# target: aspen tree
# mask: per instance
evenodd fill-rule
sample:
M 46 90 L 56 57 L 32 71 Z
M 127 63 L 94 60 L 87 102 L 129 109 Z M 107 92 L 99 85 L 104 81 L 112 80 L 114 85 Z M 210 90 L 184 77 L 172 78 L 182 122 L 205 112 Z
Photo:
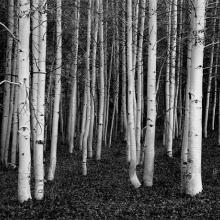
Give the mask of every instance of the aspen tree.
M 190 13 L 190 28 L 188 38 L 187 58 L 187 80 L 185 92 L 185 104 L 184 123 L 183 134 L 181 152 L 181 192 L 184 193 L 185 193 L 186 181 L 187 161 L 188 149 L 189 139 L 188 141 L 189 123 L 189 97 L 190 87 L 191 67 L 192 47 L 192 40 L 193 35 L 192 31 L 193 25 L 193 14 L 191 10 Z
M 1 130 L 2 134 L 1 135 L 1 162 L 3 163 L 8 162 L 4 159 L 5 157 L 5 153 L 7 156 L 6 149 L 6 138 L 8 127 L 11 126 L 11 123 L 9 124 L 10 98 L 11 89 L 11 85 L 9 83 L 5 83 L 4 86 L 3 106 L 2 123 Z M 6 74 L 5 76 L 5 80 L 11 81 L 12 61 L 12 52 L 13 40 L 12 36 L 8 33 L 7 38 L 6 57 L 6 65 L 5 70 Z M 8 3 L 8 28 L 11 33 L 13 33 L 14 29 L 14 2 L 13 0 L 9 0 Z
M 14 102 L 12 123 L 12 133 L 11 152 L 11 161 L 10 161 L 13 166 L 16 167 L 16 161 L 17 145 L 18 127 L 18 86 L 15 86 L 14 90 L 13 101 Z M 18 79 L 18 44 L 15 44 L 14 50 L 13 67 L 14 82 L 17 83 Z M 14 26 L 15 31 L 15 35 L 18 39 L 18 18 L 19 17 L 15 16 L 15 22 L 14 20 L 15 28 Z M 17 13 L 18 6 L 19 1 L 17 1 L 16 7 L 16 11 Z
M 9 145 L 11 135 L 12 121 L 13 112 L 14 104 L 13 99 L 14 101 L 14 95 L 15 85 L 13 84 L 8 88 L 10 88 L 10 92 L 9 107 L 7 131 L 6 134 L 4 148 L 4 164 L 7 168 L 8 164 Z M 8 69 L 11 73 L 11 81 L 14 82 L 15 80 L 14 74 L 16 70 L 17 58 L 16 52 L 17 52 L 15 47 L 14 53 L 10 52 L 9 53 L 8 61 L 9 63 L 5 65 L 8 65 Z M 12 1 L 13 2 L 9 2 L 9 11 L 8 16 L 9 16 L 8 20 L 10 24 L 11 23 L 9 26 L 10 29 L 9 30 L 13 32 L 15 27 L 14 23 L 14 2 Z M 9 49 L 12 50 L 13 39 L 12 38 L 10 47 Z M 17 48 L 17 43 L 16 46 Z
M 214 71 L 214 99 L 213 103 L 212 116 L 212 130 L 214 130 L 215 126 L 215 115 L 216 111 L 217 99 L 217 89 L 218 91 L 217 85 L 218 69 L 218 65 L 219 53 L 219 49 L 220 47 L 218 43 L 216 50 L 215 66 Z M 216 39 L 220 39 L 220 23 L 219 21 L 218 30 L 218 38 Z
M 88 137 L 90 125 L 90 112 L 91 106 L 90 102 L 91 98 L 90 91 L 90 55 L 91 35 L 91 12 L 92 2 L 93 1 L 89 0 L 88 5 L 88 16 L 87 35 L 87 42 L 86 61 L 86 75 L 84 93 L 84 101 L 83 112 L 85 119 L 84 129 L 82 124 L 82 128 L 81 133 L 82 141 L 82 173 L 83 175 L 87 175 L 87 149 Z
M 94 14 L 95 12 L 94 27 L 94 32 L 93 43 L 92 62 L 92 73 L 91 88 L 92 92 L 91 97 L 91 116 L 90 127 L 88 145 L 88 157 L 92 158 L 93 154 L 92 149 L 93 138 L 94 130 L 94 124 L 95 110 L 94 101 L 95 103 L 96 89 L 95 87 L 96 83 L 96 64 L 97 46 L 98 30 L 99 18 L 99 14 L 98 16 L 99 8 L 99 0 L 97 0 L 95 3 L 95 9 Z
M 127 83 L 126 76 L 126 35 L 126 26 L 124 21 L 122 24 L 122 99 L 123 117 L 123 121 L 125 132 L 126 135 L 125 136 L 126 138 L 127 132 L 127 110 L 126 87 Z M 125 14 L 125 0 L 123 0 L 122 5 L 123 15 L 123 20 L 125 20 L 126 19 Z
M 157 0 L 149 0 L 149 35 L 148 58 L 148 64 L 147 87 L 147 122 L 145 138 L 144 145 L 145 156 L 144 169 L 143 179 L 146 186 L 152 186 L 153 184 L 154 161 L 155 151 L 155 137 L 156 115 L 156 67 L 157 33 Z
M 115 55 L 115 45 L 114 41 L 115 43 L 114 36 L 113 38 L 111 52 L 110 62 L 109 67 L 109 74 L 107 86 L 107 98 L 106 102 L 107 102 L 106 106 L 106 110 L 107 108 L 108 110 L 106 114 L 106 123 L 105 138 L 105 142 L 107 145 L 107 140 L 108 124 L 109 112 L 109 108 L 110 92 L 110 86 L 112 75 L 113 63 L 113 59 Z M 110 148 L 111 144 L 111 131 L 110 129 L 109 141 L 108 145 Z
M 55 70 L 56 68 L 55 75 L 55 95 L 53 111 L 52 133 L 51 147 L 50 158 L 50 163 L 48 173 L 48 180 L 50 181 L 54 180 L 55 171 L 56 167 L 57 155 L 57 148 L 58 130 L 59 110 L 60 99 L 61 91 L 61 85 L 62 55 L 62 26 L 61 22 L 62 12 L 62 2 L 61 0 L 57 0 L 56 3 L 57 10 L 56 13 L 56 38 L 57 42 L 56 47 L 56 63 Z
M 144 33 L 145 15 L 145 6 L 146 2 L 145 0 L 141 0 L 140 11 L 141 22 L 140 25 L 140 33 L 138 45 L 137 60 L 137 111 L 136 118 L 137 116 L 136 122 L 136 126 L 137 152 L 137 165 L 140 161 L 140 153 L 141 148 L 140 144 L 141 138 L 141 124 L 142 106 L 142 86 L 143 88 L 142 79 L 142 74 L 143 76 L 142 67 L 142 62 L 143 56 L 142 58 L 143 48 L 143 37 Z
M 72 153 L 74 146 L 74 140 L 76 123 L 76 119 L 77 101 L 77 72 L 78 52 L 78 47 L 79 41 L 78 43 L 79 33 L 79 29 L 80 9 L 79 11 L 80 4 L 80 0 L 76 0 L 78 1 L 75 1 L 73 17 L 73 28 L 74 26 L 72 42 L 73 46 L 72 52 L 73 54 L 73 62 L 71 65 L 71 71 L 72 81 L 71 90 L 70 105 L 70 109 L 68 119 L 69 117 L 68 124 L 68 138 L 69 152 Z
M 103 44 L 104 40 L 103 16 L 103 1 L 101 0 L 99 0 L 100 6 L 100 25 L 99 30 L 100 48 L 100 82 L 99 101 L 99 114 L 98 125 L 98 129 L 97 146 L 96 159 L 99 160 L 101 159 L 102 138 L 103 130 L 103 123 L 104 105 L 104 46 Z
M 37 102 L 37 113 L 36 136 L 36 142 L 34 145 L 35 151 L 34 149 L 35 181 L 35 199 L 40 200 L 42 200 L 44 196 L 44 156 L 43 151 L 44 153 L 44 140 L 45 142 L 44 136 L 44 132 L 45 120 L 44 122 L 45 114 L 45 91 L 46 69 L 46 37 L 47 37 L 46 33 L 47 27 L 47 16 L 46 11 L 47 9 L 46 0 L 40 0 L 39 5 L 40 15 L 39 19 L 40 23 L 39 32 L 39 64 L 38 62 L 39 70 L 38 79 Z
M 39 6 L 40 0 L 33 0 L 32 3 L 32 9 L 33 13 L 31 19 L 32 17 L 32 23 L 31 21 L 32 28 L 31 26 L 32 36 L 32 68 L 33 72 L 32 81 L 32 90 L 31 94 L 32 96 L 31 115 L 32 135 L 32 143 L 34 151 L 35 151 L 36 138 L 37 122 L 37 102 L 38 84 L 39 64 L 39 30 L 40 26 L 39 19 Z
M 132 184 L 135 188 L 137 188 L 141 185 L 138 179 L 136 172 L 136 148 L 135 127 L 135 121 L 134 116 L 135 118 L 134 109 L 134 77 L 133 73 L 132 56 L 132 2 L 131 0 L 127 0 L 127 64 L 128 84 L 127 92 L 128 98 L 128 113 L 127 111 L 128 117 L 128 138 L 130 142 L 129 147 L 130 145 L 130 161 L 129 174 L 130 180 Z
M 204 121 L 204 129 L 203 127 L 204 133 L 204 137 L 207 138 L 207 133 L 208 121 L 209 113 L 210 97 L 211 87 L 213 75 L 213 63 L 214 59 L 215 43 L 215 38 L 216 20 L 217 15 L 218 1 L 220 0 L 216 0 L 216 2 L 214 10 L 213 24 L 212 35 L 213 36 L 212 39 L 211 53 L 210 60 L 209 75 L 208 80 L 208 84 L 206 96 L 205 116 Z
M 194 7 L 193 16 L 193 32 L 193 36 L 191 69 L 190 83 L 189 104 L 189 131 L 188 135 L 189 141 L 188 149 L 189 147 L 187 163 L 186 184 L 186 194 L 193 196 L 201 192 L 202 190 L 201 167 L 201 159 L 202 137 L 202 87 L 203 73 L 204 39 L 205 17 L 205 0 L 193 0 L 193 9 Z
M 19 39 L 18 44 L 19 58 L 18 62 L 19 69 L 18 73 L 19 93 L 18 103 L 19 113 L 19 126 L 18 131 L 19 153 L 19 157 L 18 180 L 18 199 L 21 203 L 30 199 L 31 199 L 30 183 L 31 165 L 30 142 L 30 120 L 29 97 L 29 79 L 30 75 L 29 64 L 29 47 L 30 25 L 30 4 L 29 0 L 20 0 L 19 23 Z
M 170 67 L 170 76 L 169 95 L 169 121 L 168 136 L 167 151 L 167 155 L 170 157 L 172 157 L 172 146 L 173 142 L 174 124 L 174 110 L 175 86 L 175 73 L 176 69 L 175 68 L 176 55 L 176 51 L 177 31 L 177 0 L 172 0 L 172 21 L 171 34 L 172 32 L 171 39 L 171 48 Z
M 169 131 L 169 115 L 170 109 L 169 102 L 170 96 L 169 92 L 170 82 L 170 54 L 171 50 L 170 46 L 171 42 L 171 13 L 172 5 L 169 1 L 166 6 L 166 8 L 168 15 L 167 35 L 167 55 L 166 73 L 165 90 L 165 99 L 166 109 L 165 126 L 164 132 L 165 140 L 165 145 L 168 150 L 169 137 L 168 139 Z

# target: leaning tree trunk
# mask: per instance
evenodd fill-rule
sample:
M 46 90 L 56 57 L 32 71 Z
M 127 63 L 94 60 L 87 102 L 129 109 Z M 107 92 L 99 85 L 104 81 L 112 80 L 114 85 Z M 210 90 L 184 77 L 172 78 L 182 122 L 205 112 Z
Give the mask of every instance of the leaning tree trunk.
M 57 0 L 57 10 L 56 14 L 57 18 L 56 25 L 56 37 L 57 41 L 56 50 L 56 63 L 55 70 L 56 68 L 55 83 L 55 95 L 53 113 L 52 137 L 51 144 L 50 160 L 50 164 L 48 172 L 48 180 L 52 181 L 54 178 L 56 166 L 57 156 L 57 150 L 58 130 L 59 110 L 60 99 L 61 89 L 61 85 L 62 55 L 62 29 L 61 22 L 62 10 L 61 6 L 62 6 L 61 0 Z
M 201 166 L 201 159 L 202 137 L 202 93 L 203 73 L 204 39 L 205 17 L 205 0 L 194 0 L 193 3 L 194 7 L 193 16 L 193 31 L 192 55 L 191 66 L 192 64 L 190 80 L 191 81 L 190 86 L 189 101 L 190 99 L 189 126 L 189 130 L 188 137 L 189 139 L 187 167 L 186 189 L 186 193 L 192 196 L 196 195 L 202 191 Z
M 29 47 L 30 25 L 30 4 L 29 0 L 20 0 L 19 25 L 19 39 L 18 44 L 19 58 L 18 63 L 19 69 L 18 73 L 19 93 L 18 103 L 19 113 L 19 126 L 18 131 L 19 153 L 19 157 L 18 180 L 18 198 L 19 202 L 23 202 L 31 199 L 30 183 L 31 165 L 30 140 L 30 119 L 29 96 L 29 79 L 30 75 L 29 62 Z
M 145 149 L 145 153 L 144 172 L 143 179 L 146 186 L 152 186 L 153 184 L 154 163 L 155 149 L 155 138 L 156 116 L 156 65 L 157 33 L 157 0 L 149 0 L 149 35 L 148 58 L 148 65 L 147 88 L 147 123 L 145 139 L 144 145 Z

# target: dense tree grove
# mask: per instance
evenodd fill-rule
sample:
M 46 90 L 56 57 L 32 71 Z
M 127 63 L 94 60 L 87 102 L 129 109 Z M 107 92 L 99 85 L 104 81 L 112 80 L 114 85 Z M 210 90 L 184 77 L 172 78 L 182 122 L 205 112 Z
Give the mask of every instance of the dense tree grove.
M 73 154 L 76 150 L 81 152 L 81 166 L 76 169 L 81 169 L 82 175 L 87 176 L 90 164 L 88 159 L 102 160 L 102 153 L 109 148 L 114 148 L 115 142 L 119 139 L 125 143 L 127 163 L 129 163 L 128 175 L 133 188 L 139 188 L 142 184 L 151 188 L 154 183 L 155 145 L 157 132 L 162 132 L 164 148 L 168 159 L 172 160 L 174 152 L 174 140 L 180 137 L 182 146 L 178 150 L 181 154 L 181 163 L 179 167 L 181 187 L 181 193 L 194 196 L 203 191 L 201 167 L 202 159 L 202 134 L 206 138 L 214 130 L 219 129 L 220 121 L 219 52 L 220 31 L 219 0 L 106 0 L 58 0 L 54 1 L 38 0 L 10 0 L 1 3 L 0 40 L 1 49 L 0 53 L 1 119 L 1 166 L 5 168 L 18 168 L 18 200 L 22 203 L 32 198 L 30 180 L 34 176 L 34 198 L 41 201 L 45 196 L 45 181 L 56 181 L 56 171 L 58 154 L 57 148 L 64 147 L 66 152 Z M 137 166 L 143 167 L 142 182 L 136 171 Z M 47 163 L 49 167 L 45 167 L 45 152 L 50 152 Z

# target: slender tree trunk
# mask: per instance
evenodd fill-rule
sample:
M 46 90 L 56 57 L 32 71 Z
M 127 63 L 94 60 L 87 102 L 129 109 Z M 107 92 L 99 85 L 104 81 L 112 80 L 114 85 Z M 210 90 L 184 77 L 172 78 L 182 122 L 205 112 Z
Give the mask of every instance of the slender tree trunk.
M 62 9 L 62 2 L 61 0 L 57 0 L 56 3 L 57 3 L 56 8 L 57 6 L 56 17 L 57 15 L 56 28 L 56 37 L 57 41 L 56 50 L 56 61 L 55 70 L 56 68 L 55 77 L 55 95 L 53 111 L 52 133 L 51 147 L 50 158 L 50 163 L 48 173 L 48 180 L 53 182 L 55 173 L 57 157 L 57 151 L 58 131 L 59 111 L 60 100 L 61 90 L 61 80 L 62 60 L 62 27 L 61 23 Z
M 34 145 L 35 149 L 34 154 L 35 152 L 34 158 L 35 164 L 35 199 L 40 200 L 42 200 L 44 196 L 44 144 L 45 139 L 44 137 L 45 115 L 45 92 L 46 70 L 46 42 L 47 34 L 46 36 L 47 26 L 47 16 L 46 11 L 47 9 L 46 0 L 40 0 L 39 9 L 40 7 L 40 14 L 39 47 L 39 69 L 38 80 L 37 103 L 37 113 L 36 136 L 36 142 Z
M 218 87 L 217 82 L 218 72 L 218 68 L 219 52 L 220 52 L 219 49 L 220 48 L 219 43 L 218 43 L 216 51 L 215 65 L 214 80 L 215 84 L 214 85 L 214 99 L 213 103 L 212 116 L 212 130 L 214 130 L 215 126 L 215 115 L 216 111 L 217 99 L 217 92 L 218 88 L 216 87 Z M 218 38 L 216 39 L 220 39 L 220 23 L 219 21 L 218 30 Z
M 177 31 L 177 0 L 173 0 L 172 3 L 172 29 L 171 34 L 172 32 L 171 41 L 171 46 L 170 71 L 170 77 L 169 96 L 169 122 L 168 135 L 167 154 L 170 157 L 172 157 L 172 148 L 173 142 L 174 122 L 174 112 L 175 88 L 175 71 L 176 51 Z
M 32 80 L 32 85 L 31 96 L 32 100 L 31 105 L 31 117 L 32 137 L 32 145 L 34 152 L 36 148 L 36 146 L 35 148 L 36 142 L 37 120 L 37 102 L 38 84 L 39 66 L 39 44 L 40 36 L 39 38 L 40 24 L 40 12 L 39 14 L 40 7 L 39 9 L 40 0 L 33 0 L 32 3 L 32 9 L 33 13 L 31 18 L 32 18 L 31 26 L 32 36 L 32 69 L 33 73 Z
M 141 0 L 141 7 L 140 17 L 141 15 L 140 33 L 138 45 L 137 62 L 137 105 L 137 113 L 136 118 L 137 116 L 136 123 L 136 134 L 137 152 L 137 164 L 141 163 L 140 162 L 141 148 L 141 124 L 142 106 L 142 73 L 143 75 L 142 68 L 142 62 L 143 56 L 142 58 L 143 48 L 143 36 L 144 32 L 145 16 L 145 6 L 146 2 L 145 0 Z
M 189 98 L 190 86 L 191 78 L 190 80 L 191 74 L 192 65 L 191 67 L 192 49 L 192 40 L 193 35 L 192 30 L 193 26 L 191 21 L 190 29 L 189 34 L 188 42 L 187 57 L 187 81 L 185 91 L 185 104 L 184 123 L 183 136 L 182 140 L 181 155 L 181 192 L 184 193 L 185 193 L 186 189 L 186 179 L 187 163 L 188 149 L 189 139 L 188 141 L 189 123 Z M 193 20 L 192 12 L 190 12 L 191 14 L 190 18 Z
M 19 126 L 18 131 L 19 137 L 18 135 L 19 147 L 19 158 L 18 179 L 18 199 L 21 203 L 30 199 L 31 199 L 30 183 L 31 165 L 30 140 L 30 120 L 29 97 L 29 79 L 30 75 L 29 64 L 29 47 L 30 25 L 30 15 L 29 17 L 30 9 L 30 4 L 28 0 L 20 0 L 20 9 L 19 14 L 22 16 L 19 16 L 19 39 L 18 43 L 19 59 L 18 64 L 19 68 L 18 75 L 18 83 L 20 83 L 19 90 L 18 106 L 19 110 Z
M 147 125 L 144 145 L 145 149 L 145 157 L 144 170 L 143 179 L 146 186 L 152 186 L 153 184 L 154 163 L 155 149 L 155 138 L 156 116 L 156 65 L 157 33 L 157 0 L 149 0 L 149 35 L 148 58 L 148 65 L 147 88 Z
M 216 22 L 218 3 L 219 0 L 216 0 L 216 4 L 214 10 L 213 24 L 212 35 L 213 33 L 212 42 L 211 52 L 210 63 L 209 71 L 208 84 L 206 96 L 205 117 L 204 120 L 204 129 L 203 127 L 204 133 L 204 137 L 207 138 L 207 129 L 208 125 L 209 111 L 210 99 L 211 85 L 212 87 L 213 67 L 214 56 L 215 46 L 215 36 Z
M 103 130 L 102 132 L 103 127 L 103 123 L 104 107 L 104 48 L 103 41 L 104 43 L 103 33 L 104 35 L 103 28 L 103 4 L 102 0 L 100 0 L 100 27 L 99 31 L 100 43 L 100 84 L 99 99 L 99 112 L 98 127 L 98 131 L 97 146 L 96 159 L 99 160 L 101 159 L 101 155 L 102 141 L 103 137 L 102 139 Z
M 90 124 L 90 111 L 91 107 L 90 102 L 91 97 L 90 92 L 90 55 L 91 35 L 91 16 L 92 8 L 91 10 L 92 5 L 92 1 L 90 0 L 89 0 L 88 5 L 88 17 L 87 36 L 87 43 L 86 62 L 86 75 L 85 88 L 84 93 L 85 91 L 84 102 L 84 108 L 86 108 L 85 112 L 85 117 L 86 117 L 84 130 L 82 146 L 82 173 L 83 175 L 87 175 L 87 150 L 88 136 Z
M 1 161 L 2 163 L 6 162 L 7 163 L 8 162 L 4 160 L 6 152 L 6 139 L 8 127 L 11 126 L 11 122 L 9 125 L 9 121 L 10 101 L 10 94 L 11 86 L 9 83 L 5 83 L 4 87 L 3 106 L 2 122 L 1 133 Z M 5 71 L 6 75 L 5 76 L 5 80 L 11 81 L 12 61 L 12 53 L 13 39 L 12 37 L 9 33 L 7 37 L 6 57 L 6 64 Z M 8 28 L 12 34 L 14 31 L 14 2 L 13 0 L 9 0 L 8 3 Z
M 134 115 L 135 117 L 134 110 L 134 79 L 132 61 L 132 2 L 131 0 L 127 0 L 127 64 L 128 84 L 128 94 L 127 92 L 128 98 L 128 132 L 130 143 L 130 157 L 131 155 L 130 161 L 129 174 L 132 185 L 136 188 L 140 187 L 140 183 L 137 176 L 136 171 L 136 148 L 135 127 L 135 120 Z
M 165 145 L 168 151 L 168 147 L 169 139 L 168 137 L 169 133 L 169 124 L 170 120 L 169 119 L 170 105 L 169 99 L 170 101 L 170 89 L 169 91 L 170 83 L 170 56 L 171 50 L 170 46 L 171 42 L 171 12 L 172 4 L 168 2 L 167 5 L 168 20 L 167 33 L 167 58 L 166 73 L 165 90 L 165 98 L 166 110 L 165 127 L 164 131 L 165 141 Z
M 203 69 L 203 63 L 204 41 L 205 15 L 205 0 L 193 0 L 194 11 L 193 12 L 193 33 L 192 56 L 192 66 L 190 80 L 190 89 L 189 98 L 190 102 L 189 120 L 189 132 L 188 134 L 189 142 L 188 149 L 189 147 L 187 163 L 186 193 L 192 196 L 196 195 L 202 191 L 201 166 L 201 159 L 202 137 L 202 91 Z
M 92 78 L 91 87 L 92 91 L 91 98 L 91 116 L 90 127 L 88 145 L 88 157 L 91 158 L 92 158 L 93 154 L 92 147 L 93 141 L 94 127 L 95 109 L 94 102 L 95 104 L 96 88 L 96 64 L 97 46 L 98 30 L 99 18 L 98 14 L 99 10 L 99 0 L 97 0 L 96 3 L 95 11 L 94 28 L 93 46 L 92 61 Z

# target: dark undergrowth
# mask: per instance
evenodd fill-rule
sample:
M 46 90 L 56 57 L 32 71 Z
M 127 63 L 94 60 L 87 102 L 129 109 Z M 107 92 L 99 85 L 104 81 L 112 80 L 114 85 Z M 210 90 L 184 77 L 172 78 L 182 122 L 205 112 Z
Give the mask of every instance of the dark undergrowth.
M 211 137 L 203 142 L 203 157 L 202 161 L 203 193 L 193 198 L 181 195 L 180 192 L 180 155 L 178 152 L 180 141 L 175 141 L 175 148 L 177 152 L 171 160 L 164 155 L 164 149 L 159 143 L 156 148 L 157 154 L 155 162 L 155 174 L 153 187 L 144 187 L 143 185 L 138 189 L 134 189 L 131 185 L 128 176 L 128 166 L 125 155 L 125 144 L 121 143 L 113 144 L 111 149 L 103 149 L 103 159 L 99 162 L 92 160 L 88 160 L 88 175 L 85 177 L 81 175 L 80 152 L 76 150 L 72 155 L 68 154 L 65 146 L 60 145 L 58 148 L 58 159 L 55 182 L 46 182 L 45 189 L 45 198 L 41 202 L 33 200 L 20 205 L 17 201 L 17 170 L 0 170 L 0 219 L 106 219 L 220 219 L 220 178 L 219 174 L 220 166 L 220 148 L 216 145 L 215 137 Z M 143 168 L 141 166 L 137 168 L 139 178 L 142 179 Z

